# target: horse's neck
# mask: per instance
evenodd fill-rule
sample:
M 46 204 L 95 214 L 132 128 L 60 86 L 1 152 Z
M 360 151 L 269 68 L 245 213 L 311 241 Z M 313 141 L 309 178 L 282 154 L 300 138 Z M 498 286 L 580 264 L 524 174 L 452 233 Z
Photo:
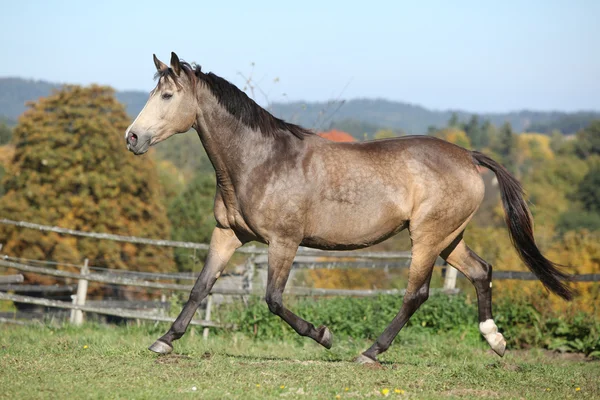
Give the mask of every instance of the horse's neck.
M 263 162 L 271 154 L 269 139 L 247 127 L 221 108 L 202 112 L 199 116 L 195 127 L 210 160 L 215 170 L 218 184 L 222 191 L 234 192 L 241 178 L 242 173 L 251 169 L 257 164 Z

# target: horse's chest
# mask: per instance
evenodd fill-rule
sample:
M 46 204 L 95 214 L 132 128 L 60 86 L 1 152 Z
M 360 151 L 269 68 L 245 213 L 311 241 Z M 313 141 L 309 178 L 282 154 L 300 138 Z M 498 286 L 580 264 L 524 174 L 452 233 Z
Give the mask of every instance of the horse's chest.
M 218 226 L 233 230 L 241 238 L 245 238 L 249 240 L 256 240 L 260 238 L 252 224 L 251 212 L 250 214 L 250 218 L 243 216 L 248 214 L 248 210 L 244 211 L 235 196 L 230 196 L 225 192 L 220 190 L 216 193 L 214 208 L 214 215 Z

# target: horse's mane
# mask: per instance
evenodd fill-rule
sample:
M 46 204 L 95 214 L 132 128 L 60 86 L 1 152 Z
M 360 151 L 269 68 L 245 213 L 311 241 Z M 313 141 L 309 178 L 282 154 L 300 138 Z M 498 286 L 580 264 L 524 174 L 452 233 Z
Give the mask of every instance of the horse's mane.
M 289 123 L 272 115 L 266 110 L 260 106 L 244 92 L 228 81 L 211 72 L 207 74 L 201 71 L 200 65 L 193 66 L 187 62 L 181 61 L 180 64 L 182 69 L 190 78 L 195 77 L 192 81 L 197 81 L 205 84 L 216 98 L 220 105 L 224 107 L 229 113 L 237 118 L 245 125 L 255 130 L 259 130 L 262 134 L 270 136 L 276 136 L 282 133 L 289 133 L 300 139 L 307 135 L 313 135 L 313 132 L 300 126 Z M 172 68 L 157 71 L 155 78 L 170 78 L 176 85 L 180 85 L 176 75 Z

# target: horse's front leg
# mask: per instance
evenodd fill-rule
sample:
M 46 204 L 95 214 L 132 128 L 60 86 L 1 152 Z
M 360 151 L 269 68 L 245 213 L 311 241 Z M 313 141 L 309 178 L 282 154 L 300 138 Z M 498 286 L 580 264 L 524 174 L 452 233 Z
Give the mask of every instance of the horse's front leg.
M 297 333 L 303 336 L 308 336 L 328 349 L 332 347 L 332 336 L 329 330 L 326 326 L 321 326 L 317 329 L 311 324 L 293 313 L 283 305 L 282 295 L 286 285 L 294 258 L 298 248 L 298 243 L 272 243 L 269 245 L 268 260 L 268 278 L 266 296 L 266 301 L 271 312 L 277 315 L 290 325 Z
M 189 299 L 167 333 L 150 346 L 149 350 L 161 354 L 168 354 L 173 350 L 172 341 L 181 338 L 184 334 L 188 326 L 201 302 L 209 293 L 218 278 L 236 249 L 243 244 L 238 238 L 232 230 L 216 227 L 212 234 L 210 246 L 204 266 L 191 292 Z

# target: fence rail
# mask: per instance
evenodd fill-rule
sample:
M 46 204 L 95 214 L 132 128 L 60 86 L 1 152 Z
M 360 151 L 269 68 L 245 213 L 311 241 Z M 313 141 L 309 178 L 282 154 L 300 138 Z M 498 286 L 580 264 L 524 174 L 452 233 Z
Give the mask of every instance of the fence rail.
M 158 279 L 176 281 L 197 279 L 195 275 L 188 273 L 152 273 L 88 267 L 87 260 L 84 265 L 69 264 L 52 261 L 26 260 L 5 256 L 0 261 L 0 267 L 10 268 L 23 272 L 77 280 L 77 285 L 19 285 L 15 284 L 23 281 L 23 275 L 0 276 L 0 299 L 55 308 L 72 309 L 71 322 L 79 325 L 83 318 L 82 312 L 87 312 L 136 319 L 148 319 L 156 321 L 171 322 L 175 319 L 157 313 L 139 312 L 115 307 L 116 303 L 109 307 L 102 307 L 85 304 L 88 281 L 101 283 L 167 291 L 182 291 L 189 292 L 192 288 L 191 284 L 159 282 Z M 373 268 L 408 267 L 407 262 L 398 260 L 410 260 L 410 252 L 329 251 L 300 248 L 294 261 L 294 267 L 313 268 L 338 268 L 348 266 L 356 268 Z M 221 326 L 210 319 L 213 294 L 231 296 L 264 295 L 253 291 L 251 282 L 256 266 L 264 266 L 268 263 L 267 249 L 253 246 L 241 247 L 237 252 L 250 255 L 246 263 L 242 288 L 214 287 L 209 296 L 204 320 L 193 320 L 193 324 L 205 327 L 204 336 L 208 333 L 207 328 Z M 20 221 L 0 219 L 0 224 L 4 224 L 62 234 L 140 244 L 206 250 L 210 247 L 206 244 L 165 240 L 159 240 L 103 233 L 87 232 Z M 286 293 L 297 296 L 354 296 L 403 295 L 405 290 L 359 290 L 289 287 Z M 73 296 L 73 303 L 14 294 L 4 293 L 10 291 L 21 293 L 32 292 L 72 292 L 76 290 L 78 294 Z M 538 280 L 531 272 L 510 271 L 493 271 L 493 279 Z M 430 290 L 453 295 L 459 291 L 454 287 L 457 276 L 455 268 L 448 266 L 443 288 Z M 573 275 L 572 280 L 579 282 L 600 282 L 600 274 Z M 80 268 L 79 273 L 32 265 L 29 264 L 61 265 Z M 90 272 L 89 269 L 102 270 L 102 273 Z M 165 304 L 165 294 L 160 304 Z
M 175 318 L 142 312 L 137 312 L 116 308 L 97 307 L 73 304 L 68 302 L 18 295 L 0 292 L 0 300 L 8 300 L 21 303 L 40 305 L 48 307 L 77 310 L 101 314 L 116 316 L 125 318 L 150 320 L 164 322 L 174 322 Z M 212 321 L 202 320 L 192 320 L 191 324 L 207 327 L 221 327 L 223 326 Z
M 0 224 L 10 225 L 43 231 L 53 232 L 62 234 L 131 243 L 202 250 L 209 250 L 209 244 L 179 241 L 150 239 L 146 238 L 105 233 L 88 232 L 52 226 L 37 224 L 24 221 L 17 221 L 6 219 L 0 219 Z M 411 258 L 411 253 L 406 251 L 398 252 L 338 251 L 329 251 L 305 248 L 299 248 L 297 254 L 302 255 L 322 257 L 349 257 L 354 258 L 358 257 L 376 259 L 396 259 Z M 236 252 L 244 254 L 250 254 L 255 255 L 268 253 L 268 249 L 251 245 L 239 248 Z
M 20 283 L 24 281 L 24 279 L 23 275 L 17 274 L 19 275 L 8 275 L 0 276 L 0 284 L 7 284 Z

